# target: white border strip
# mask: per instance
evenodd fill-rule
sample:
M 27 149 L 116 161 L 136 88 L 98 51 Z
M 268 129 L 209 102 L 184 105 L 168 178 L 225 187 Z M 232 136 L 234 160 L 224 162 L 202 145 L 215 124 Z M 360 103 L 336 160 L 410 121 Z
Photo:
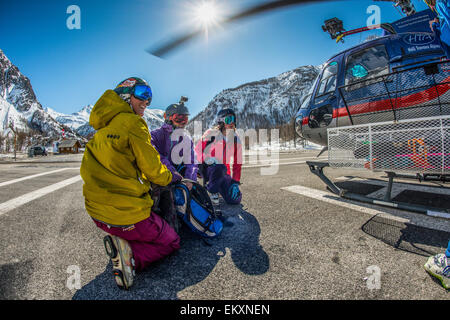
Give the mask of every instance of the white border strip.
M 268 167 L 279 166 L 286 165 L 299 164 L 303 164 L 307 162 L 305 161 L 299 161 L 297 162 L 290 162 L 282 163 L 276 162 L 264 164 L 258 165 L 241 166 L 243 167 L 241 168 L 251 168 Z
M 437 217 L 443 218 L 450 219 L 450 214 L 442 212 L 439 212 L 427 210 L 427 214 L 428 216 Z
M 366 204 L 353 204 L 349 200 L 341 198 L 339 196 L 323 191 L 298 185 L 281 188 L 281 189 L 321 201 L 347 208 L 374 216 L 377 215 L 392 220 L 415 225 L 422 227 L 448 232 L 450 224 L 450 214 L 439 212 L 428 211 L 427 215 L 418 213 L 414 213 L 397 209 L 398 208 L 385 208 L 387 211 L 379 210 L 374 206 Z M 435 217 L 444 218 L 446 220 L 436 220 Z
M 336 195 L 331 194 L 331 193 L 298 185 L 289 186 L 280 189 L 284 190 L 302 195 L 311 198 L 332 204 L 337 205 L 361 212 L 366 213 L 371 215 L 386 214 L 386 212 L 370 208 L 365 207 L 360 205 L 353 204 L 343 199 Z M 407 221 L 402 220 L 403 223 Z
M 35 178 L 38 177 L 51 174 L 60 172 L 71 169 L 80 169 L 78 168 L 75 167 L 71 168 L 64 168 L 52 171 L 45 172 L 37 174 L 31 175 L 32 176 L 27 176 L 13 180 L 8 181 L 0 183 L 0 187 L 1 187 L 12 184 L 22 181 Z
M 15 198 L 0 204 L 0 216 L 29 202 L 44 196 L 50 193 L 77 182 L 81 180 L 81 176 L 80 175 L 73 177 L 54 184 Z

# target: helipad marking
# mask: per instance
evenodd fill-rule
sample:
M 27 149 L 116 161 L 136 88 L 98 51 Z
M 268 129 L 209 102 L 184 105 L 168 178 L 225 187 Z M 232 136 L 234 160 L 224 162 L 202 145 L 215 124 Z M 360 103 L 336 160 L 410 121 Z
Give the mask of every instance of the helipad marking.
M 409 220 L 397 217 L 393 217 L 389 215 L 384 211 L 379 210 L 363 206 L 350 203 L 350 202 L 328 192 L 323 191 L 302 186 L 298 185 L 291 186 L 280 188 L 284 190 L 295 193 L 311 198 L 325 202 L 354 210 L 372 215 L 383 215 L 398 221 L 403 222 L 409 222 Z
M 439 230 L 448 231 L 448 221 L 445 222 L 441 221 L 437 224 L 431 223 L 428 221 L 422 220 L 426 217 L 438 217 L 448 219 L 450 219 L 450 214 L 441 212 L 428 211 L 426 215 L 422 214 L 417 214 L 416 216 L 412 213 L 397 209 L 393 207 L 391 208 L 386 208 L 386 211 L 379 210 L 369 204 L 354 204 L 349 200 L 341 198 L 339 196 L 323 191 L 298 185 L 281 188 L 281 189 L 335 205 L 348 208 L 354 210 L 374 216 L 377 215 L 404 223 L 408 223 Z M 406 216 L 407 218 L 400 217 L 397 215 Z
M 284 160 L 284 161 L 291 160 L 316 160 L 314 159 L 320 160 L 324 160 L 328 158 L 320 157 L 321 158 L 313 157 L 296 157 L 294 158 L 280 158 L 276 159 L 279 161 Z M 268 162 L 272 162 L 275 160 L 273 159 L 259 159 L 255 162 L 250 162 L 250 159 L 248 159 L 248 161 L 243 162 L 246 164 L 255 164 Z
M 305 161 L 299 161 L 297 162 L 292 162 L 282 163 L 276 162 L 264 164 L 258 165 L 241 166 L 243 167 L 241 168 L 250 168 L 267 167 L 276 166 L 276 165 L 280 166 L 284 165 L 299 164 L 303 164 L 307 162 Z
M 4 214 L 29 202 L 39 198 L 69 185 L 77 182 L 81 180 L 81 176 L 79 175 L 74 177 L 73 177 L 51 185 L 32 192 L 26 194 L 10 200 L 0 204 L 0 216 Z
M 0 187 L 1 187 L 12 184 L 22 181 L 35 178 L 42 176 L 60 172 L 71 169 L 80 169 L 78 168 L 75 167 L 71 168 L 64 168 L 51 171 L 45 172 L 24 177 L 0 183 Z
M 325 158 L 318 158 L 314 157 L 316 158 L 296 158 L 299 159 L 305 159 L 301 161 L 287 162 L 278 162 L 280 161 L 269 162 L 265 164 L 251 165 L 242 166 L 242 168 L 249 168 L 268 167 L 278 165 L 280 166 L 285 165 L 299 164 L 303 164 L 307 162 L 309 160 L 317 159 L 318 160 L 322 160 Z M 260 160 L 260 162 L 265 161 L 270 161 L 268 160 Z M 277 159 L 280 160 L 288 160 L 286 159 Z

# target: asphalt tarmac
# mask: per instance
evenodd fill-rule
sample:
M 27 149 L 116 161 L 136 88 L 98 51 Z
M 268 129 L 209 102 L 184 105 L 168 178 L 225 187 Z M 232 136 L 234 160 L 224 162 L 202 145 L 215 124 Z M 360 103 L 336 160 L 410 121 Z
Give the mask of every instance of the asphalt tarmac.
M 305 161 L 315 159 L 317 151 L 280 153 L 279 165 L 268 168 L 269 160 L 260 158 L 257 163 L 245 163 L 242 174 L 243 205 L 231 206 L 221 201 L 220 207 L 226 220 L 223 233 L 207 245 L 185 227 L 180 230 L 181 250 L 154 264 L 136 277 L 134 286 L 128 291 L 118 290 L 112 276 L 112 266 L 104 251 L 102 239 L 104 235 L 94 224 L 85 210 L 79 171 L 81 155 L 57 159 L 53 157 L 36 158 L 31 161 L 0 164 L 0 299 L 7 300 L 19 299 L 98 300 L 110 299 L 181 300 L 323 300 L 369 300 L 373 299 L 428 300 L 449 300 L 449 294 L 441 285 L 424 271 L 423 266 L 429 256 L 444 252 L 450 237 L 450 220 L 376 206 L 371 206 L 343 200 L 327 191 L 323 182 L 310 173 Z M 403 201 L 419 202 L 434 206 L 446 206 L 449 202 L 441 200 L 450 197 L 449 184 L 404 181 L 394 191 L 394 195 Z M 386 174 L 338 169 L 325 169 L 329 176 L 343 187 L 361 194 L 382 193 Z

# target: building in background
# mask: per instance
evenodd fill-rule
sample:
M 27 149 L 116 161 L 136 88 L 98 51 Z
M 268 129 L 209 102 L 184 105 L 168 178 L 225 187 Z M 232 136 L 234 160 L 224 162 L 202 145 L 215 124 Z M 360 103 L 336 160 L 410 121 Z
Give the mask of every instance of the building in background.
M 79 153 L 79 149 L 82 147 L 81 143 L 77 140 L 66 139 L 59 142 L 58 148 L 58 152 L 61 153 Z

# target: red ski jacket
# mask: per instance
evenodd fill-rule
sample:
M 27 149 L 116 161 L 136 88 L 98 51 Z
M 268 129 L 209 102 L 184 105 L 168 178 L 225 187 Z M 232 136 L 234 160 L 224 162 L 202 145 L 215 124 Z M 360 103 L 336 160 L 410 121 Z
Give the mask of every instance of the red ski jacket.
M 213 163 L 220 164 L 225 164 L 227 168 L 227 174 L 232 176 L 232 179 L 239 182 L 241 178 L 241 172 L 243 159 L 242 158 L 242 144 L 238 136 L 234 133 L 228 137 L 221 134 L 219 130 L 215 129 L 208 129 L 203 135 L 201 140 L 197 144 L 195 148 L 197 158 L 199 163 L 204 163 L 209 164 Z M 227 143 L 227 137 L 229 141 Z

